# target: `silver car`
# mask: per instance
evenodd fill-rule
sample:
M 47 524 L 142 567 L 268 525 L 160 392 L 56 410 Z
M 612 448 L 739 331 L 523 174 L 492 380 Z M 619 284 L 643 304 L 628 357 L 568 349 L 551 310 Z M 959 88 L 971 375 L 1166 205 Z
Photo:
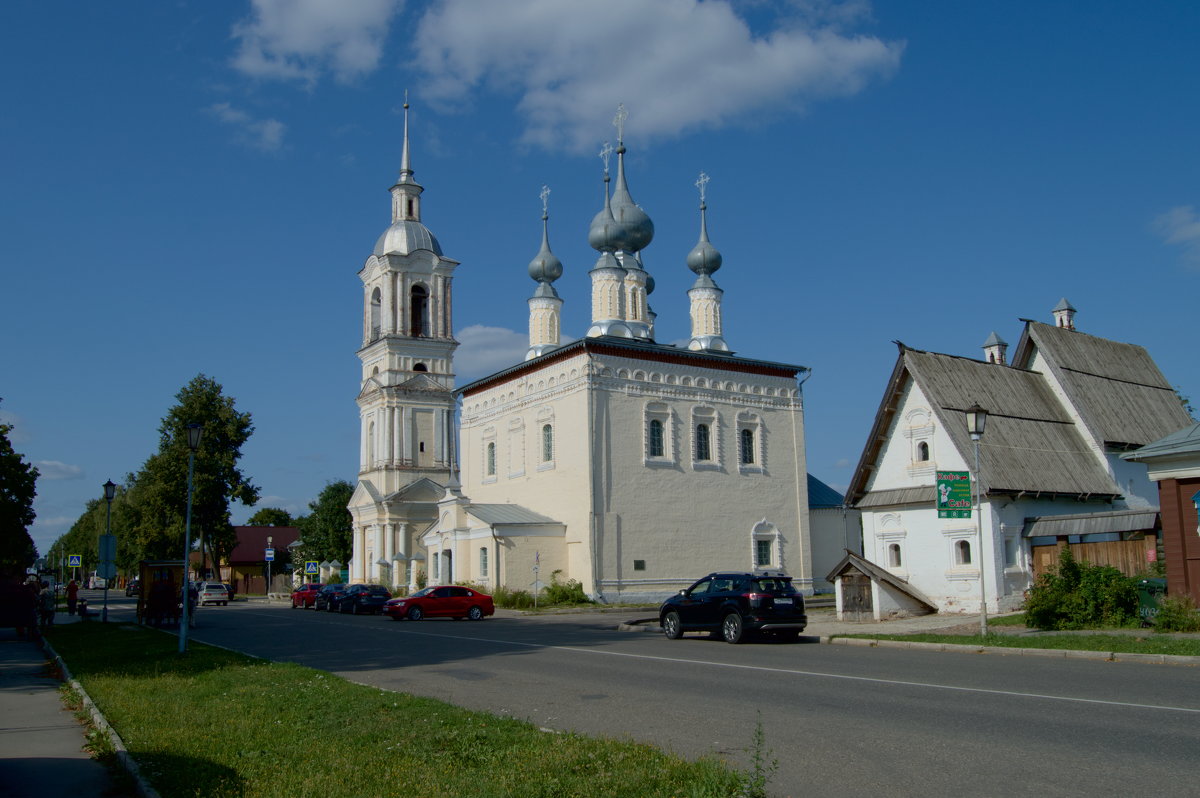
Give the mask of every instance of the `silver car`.
M 216 582 L 202 582 L 197 586 L 198 594 L 198 603 L 201 607 L 207 604 L 218 604 L 223 606 L 228 604 L 229 597 L 229 593 L 226 587 L 222 583 Z

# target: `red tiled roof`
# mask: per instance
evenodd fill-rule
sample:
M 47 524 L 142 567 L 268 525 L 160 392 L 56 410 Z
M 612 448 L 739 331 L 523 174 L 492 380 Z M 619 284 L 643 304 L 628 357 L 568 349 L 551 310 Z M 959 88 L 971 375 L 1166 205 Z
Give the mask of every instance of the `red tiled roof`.
M 238 542 L 229 556 L 229 564 L 260 563 L 265 562 L 265 552 L 268 536 L 272 537 L 272 546 L 279 551 L 300 538 L 299 528 L 288 526 L 234 526 Z M 277 552 L 277 559 L 281 558 Z

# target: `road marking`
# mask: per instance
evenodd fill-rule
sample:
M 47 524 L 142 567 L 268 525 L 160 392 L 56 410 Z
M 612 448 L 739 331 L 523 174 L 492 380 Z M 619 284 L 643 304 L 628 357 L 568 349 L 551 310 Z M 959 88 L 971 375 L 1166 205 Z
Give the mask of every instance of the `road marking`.
M 582 654 L 607 656 L 710 667 L 804 676 L 958 692 L 1108 706 L 1136 709 L 1145 709 L 1200 714 L 1200 708 L 1159 705 L 1073 697 L 1044 694 L 918 682 L 793 669 L 707 661 L 562 646 L 470 636 L 441 634 L 412 630 L 409 623 L 401 624 L 389 624 L 385 627 L 395 632 L 411 635 L 476 642 L 485 642 L 516 647 L 554 650 Z

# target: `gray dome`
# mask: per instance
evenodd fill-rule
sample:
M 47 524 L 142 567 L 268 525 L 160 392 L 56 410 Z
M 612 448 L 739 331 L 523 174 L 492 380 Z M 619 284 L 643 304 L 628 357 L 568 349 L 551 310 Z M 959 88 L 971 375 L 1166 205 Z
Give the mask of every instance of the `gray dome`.
M 618 176 L 611 203 L 612 214 L 616 222 L 617 228 L 614 242 L 618 249 L 634 252 L 642 250 L 653 240 L 654 226 L 648 215 L 633 201 L 626 184 L 624 169 L 624 155 L 625 149 L 623 145 L 618 147 Z
M 374 256 L 381 256 L 391 253 L 407 255 L 418 250 L 428 250 L 439 256 L 443 254 L 439 243 L 430 231 L 420 222 L 413 220 L 397 220 L 379 238 L 374 249 Z
M 589 227 L 588 238 L 589 246 L 601 252 L 613 252 L 616 248 L 614 238 L 616 230 L 616 225 L 611 209 L 607 184 L 609 179 L 606 173 L 605 178 L 605 200 L 603 208 L 595 215 Z
M 548 241 L 547 216 L 543 215 L 543 235 L 541 247 L 538 253 L 530 263 L 528 269 L 530 277 L 536 281 L 546 283 L 551 283 L 561 277 L 563 270 L 563 265 L 560 259 L 552 253 Z
M 709 241 L 706 226 L 706 206 L 701 204 L 701 232 L 700 239 L 689 253 L 686 261 L 689 268 L 698 275 L 709 276 L 720 268 L 723 259 L 719 252 Z

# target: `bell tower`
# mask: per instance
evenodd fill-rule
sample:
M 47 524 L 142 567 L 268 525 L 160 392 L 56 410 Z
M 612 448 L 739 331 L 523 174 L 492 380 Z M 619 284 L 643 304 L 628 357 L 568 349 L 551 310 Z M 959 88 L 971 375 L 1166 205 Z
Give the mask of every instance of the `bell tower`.
M 401 170 L 391 190 L 391 224 L 380 237 L 359 274 L 363 287 L 362 345 L 357 353 L 362 367 L 357 403 L 360 415 L 360 458 L 357 488 L 348 506 L 354 519 L 353 550 L 349 573 L 351 582 L 377 582 L 394 586 L 415 584 L 412 537 L 417 526 L 436 518 L 436 504 L 454 469 L 455 408 L 453 354 L 457 346 L 452 327 L 451 279 L 458 262 L 444 256 L 437 240 L 421 220 L 422 186 L 414 180 L 410 160 L 408 105 L 406 97 Z

